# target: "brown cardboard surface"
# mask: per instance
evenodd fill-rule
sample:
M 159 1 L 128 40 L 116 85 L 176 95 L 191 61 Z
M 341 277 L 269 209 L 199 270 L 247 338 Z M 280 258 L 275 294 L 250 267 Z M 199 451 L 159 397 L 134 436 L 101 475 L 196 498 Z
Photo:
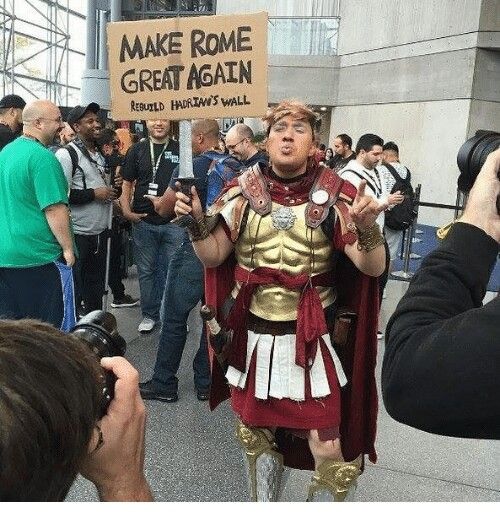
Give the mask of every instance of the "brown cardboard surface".
M 267 12 L 253 14 L 222 16 L 206 16 L 110 23 L 107 27 L 111 98 L 111 111 L 113 120 L 132 120 L 162 118 L 175 120 L 209 118 L 263 116 L 267 109 L 268 92 L 267 75 Z

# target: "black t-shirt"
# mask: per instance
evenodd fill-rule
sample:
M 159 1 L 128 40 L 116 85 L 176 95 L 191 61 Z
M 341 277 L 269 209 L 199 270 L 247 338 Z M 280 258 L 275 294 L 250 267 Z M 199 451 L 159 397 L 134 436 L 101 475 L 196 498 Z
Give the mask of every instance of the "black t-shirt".
M 162 196 L 168 186 L 174 170 L 179 165 L 179 143 L 170 139 L 166 147 L 162 144 L 153 144 L 154 162 L 157 167 L 156 177 L 154 178 L 151 158 L 150 141 L 144 140 L 135 144 L 128 150 L 121 172 L 123 179 L 130 182 L 137 181 L 136 183 L 132 205 L 132 210 L 137 213 L 149 213 L 143 220 L 152 224 L 161 224 L 168 223 L 172 217 L 168 218 L 162 217 L 154 211 L 153 205 L 149 199 L 143 197 L 148 194 L 149 183 L 158 183 L 157 195 Z
M 7 144 L 13 141 L 17 136 L 15 133 L 13 133 L 9 126 L 8 126 L 4 124 L 0 124 L 0 150 L 4 148 Z
M 326 164 L 329 168 L 333 169 L 337 172 L 338 172 L 342 169 L 352 160 L 356 159 L 356 154 L 353 152 L 349 157 L 345 158 L 338 154 L 334 155 Z

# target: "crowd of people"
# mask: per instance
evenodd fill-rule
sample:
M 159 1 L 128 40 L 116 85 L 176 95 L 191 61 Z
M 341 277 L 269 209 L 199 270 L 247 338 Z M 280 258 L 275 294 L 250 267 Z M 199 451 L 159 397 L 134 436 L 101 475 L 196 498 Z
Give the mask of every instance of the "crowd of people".
M 179 184 L 179 147 L 168 119 L 146 121 L 147 136 L 135 143 L 120 130 L 102 126 L 97 103 L 73 107 L 64 122 L 59 108 L 47 99 L 25 103 L 21 97 L 9 95 L 0 100 L 0 455 L 0 500 L 63 500 L 79 471 L 96 485 L 101 500 L 153 500 L 144 473 L 145 399 L 170 403 L 178 401 L 178 372 L 186 340 L 188 315 L 200 302 L 212 305 L 216 318 L 203 327 L 193 364 L 196 398 L 213 408 L 228 397 L 237 419 L 237 436 L 246 457 L 252 501 L 279 500 L 284 466 L 313 470 L 307 500 L 351 501 L 366 458 L 376 461 L 375 438 L 378 403 L 375 379 L 379 311 L 392 261 L 396 258 L 403 228 L 390 229 L 384 218 L 409 198 L 397 184 L 410 181 L 410 170 L 400 162 L 398 144 L 367 132 L 355 142 L 345 132 L 336 136 L 330 149 L 318 141 L 318 116 L 303 103 L 286 100 L 269 110 L 264 119 L 265 145 L 257 144 L 251 127 L 237 122 L 223 137 L 217 120 L 201 119 L 192 122 L 193 184 L 187 194 Z M 494 396 L 495 374 L 500 368 L 485 332 L 498 313 L 498 300 L 480 309 L 485 283 L 500 243 L 498 212 L 489 208 L 499 193 L 500 151 L 488 156 L 464 215 L 441 248 L 425 262 L 389 324 L 383 374 L 384 401 L 393 417 L 431 432 L 498 439 L 498 402 Z M 141 306 L 140 334 L 160 328 L 155 367 L 150 380 L 139 383 L 137 371 L 121 356 L 98 359 L 71 332 L 78 318 L 92 311 L 105 309 L 109 287 L 113 295 L 112 308 Z M 123 235 L 131 234 L 141 297 L 127 295 L 123 281 Z M 104 416 L 99 411 L 103 374 L 109 373 L 116 377 L 115 394 Z M 485 397 L 475 398 L 473 385 L 458 372 L 469 359 L 468 372 L 488 390 L 488 413 L 479 409 Z M 434 402 L 441 374 L 433 364 L 435 358 L 449 366 L 449 394 Z M 476 338 L 491 366 L 486 370 L 470 353 L 470 337 Z M 439 345 L 458 338 L 465 342 L 458 358 L 454 346 L 436 357 Z M 449 282 L 448 304 L 433 278 Z M 475 257 L 477 278 L 468 278 L 467 261 Z M 470 326 L 478 316 L 482 324 L 472 336 Z M 464 400 L 453 409 L 454 390 Z M 214 323 L 224 336 L 215 339 Z M 485 253 L 479 262 L 474 250 Z

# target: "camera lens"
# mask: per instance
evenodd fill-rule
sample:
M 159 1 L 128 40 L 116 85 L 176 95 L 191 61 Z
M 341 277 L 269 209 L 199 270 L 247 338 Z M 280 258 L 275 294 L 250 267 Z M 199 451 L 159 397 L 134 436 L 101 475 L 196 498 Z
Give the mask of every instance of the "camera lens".
M 104 311 L 97 310 L 88 314 L 81 319 L 72 330 L 73 334 L 85 342 L 99 360 L 103 357 L 123 356 L 126 348 L 126 341 L 118 334 L 116 319 L 112 314 Z M 103 380 L 103 385 L 101 405 L 101 416 L 105 415 L 108 407 L 114 395 L 114 386 L 116 378 L 111 372 L 105 371 L 102 376 Z
M 489 154 L 500 147 L 500 133 L 492 131 L 477 131 L 475 136 L 466 141 L 461 147 L 457 156 L 457 163 L 460 171 L 460 175 L 457 182 L 459 190 L 463 192 L 468 193 L 472 187 L 479 172 Z

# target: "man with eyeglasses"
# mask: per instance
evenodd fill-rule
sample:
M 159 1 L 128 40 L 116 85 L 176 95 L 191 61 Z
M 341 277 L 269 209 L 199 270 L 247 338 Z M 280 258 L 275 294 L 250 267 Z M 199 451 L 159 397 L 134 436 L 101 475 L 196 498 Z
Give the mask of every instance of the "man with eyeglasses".
M 67 121 L 74 130 L 77 136 L 72 142 L 55 153 L 63 169 L 70 189 L 69 200 L 76 244 L 78 249 L 78 258 L 75 271 L 76 302 L 81 314 L 102 308 L 102 298 L 104 293 L 107 235 L 110 207 L 112 203 L 119 195 L 120 189 L 106 172 L 104 156 L 99 152 L 96 142 L 102 128 L 98 114 L 100 107 L 95 103 L 91 103 L 85 107 L 77 106 L 68 113 Z
M 267 164 L 268 160 L 267 155 L 256 147 L 253 141 L 254 137 L 254 134 L 252 130 L 247 124 L 239 123 L 230 128 L 226 135 L 225 145 L 230 155 L 234 157 L 244 164 L 245 167 L 249 167 L 259 162 Z
M 0 317 L 12 319 L 33 318 L 48 322 L 60 329 L 69 330 L 75 323 L 74 302 L 72 280 L 72 268 L 75 258 L 68 207 L 68 185 L 60 165 L 54 156 L 47 148 L 61 128 L 61 115 L 58 107 L 48 100 L 38 100 L 26 105 L 23 111 L 24 134 L 6 146 L 0 154 Z

